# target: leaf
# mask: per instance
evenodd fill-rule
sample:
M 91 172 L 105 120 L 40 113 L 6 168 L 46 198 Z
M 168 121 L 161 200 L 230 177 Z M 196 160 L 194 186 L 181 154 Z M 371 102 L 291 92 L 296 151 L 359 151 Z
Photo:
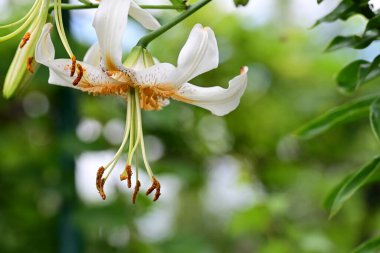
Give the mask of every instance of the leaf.
M 352 173 L 347 176 L 337 185 L 330 191 L 324 202 L 324 207 L 327 209 L 331 209 L 336 198 L 340 190 L 343 186 L 344 185 L 352 178 L 354 173 Z
M 373 12 L 369 9 L 368 4 L 368 0 L 343 0 L 335 9 L 328 14 L 316 21 L 316 22 L 313 27 L 314 27 L 324 22 L 333 22 L 339 19 L 342 20 L 346 20 L 350 17 L 356 14 L 361 14 L 365 16 L 366 18 L 370 19 L 375 16 Z
M 236 7 L 241 6 L 246 6 L 249 2 L 249 0 L 234 0 L 235 5 Z
M 371 127 L 378 141 L 380 141 L 380 99 L 376 99 L 372 104 L 370 108 L 370 119 Z
M 337 81 L 339 90 L 344 93 L 350 94 L 355 91 L 363 84 L 375 78 L 380 75 L 380 55 L 374 59 L 372 63 L 364 60 L 358 60 L 351 63 L 341 70 L 337 77 Z
M 378 96 L 370 96 L 368 97 L 362 98 L 334 108 L 325 113 L 306 124 L 297 130 L 296 129 L 295 135 L 301 138 L 305 139 L 309 139 L 314 137 L 340 124 L 355 120 L 364 116 L 367 116 L 369 111 L 369 107 L 374 100 L 378 98 Z
M 344 47 L 348 47 L 358 49 L 362 49 L 367 47 L 375 40 L 379 37 L 379 33 L 377 32 L 369 32 L 362 36 L 355 35 L 351 36 L 338 36 L 333 39 L 328 46 L 325 51 L 329 52 L 344 48 Z
M 351 198 L 371 177 L 375 173 L 379 167 L 380 161 L 380 155 L 373 160 L 360 169 L 354 174 L 347 179 L 345 179 L 345 182 L 340 184 L 339 190 L 335 197 L 332 205 L 330 209 L 330 219 L 337 214 L 347 200 Z
M 344 47 L 349 47 L 357 49 L 362 49 L 368 46 L 375 40 L 379 38 L 379 32 L 378 28 L 380 25 L 380 15 L 378 16 L 373 17 L 375 18 L 370 19 L 366 26 L 365 30 L 361 36 L 356 35 L 350 36 L 338 36 L 333 39 L 330 43 L 326 49 L 326 51 L 332 51 L 343 48 Z
M 365 242 L 352 251 L 351 253 L 377 253 L 380 248 L 380 237 L 379 237 L 372 239 Z
M 318 5 L 319 4 L 323 2 L 325 0 L 317 0 Z

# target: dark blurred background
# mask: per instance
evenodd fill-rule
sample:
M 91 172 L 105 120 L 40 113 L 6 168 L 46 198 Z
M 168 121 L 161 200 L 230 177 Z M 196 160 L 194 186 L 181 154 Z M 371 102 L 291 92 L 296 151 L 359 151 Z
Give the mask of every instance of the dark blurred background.
M 162 184 L 162 196 L 155 204 L 141 193 L 135 206 L 131 204 L 131 190 L 117 180 L 118 172 L 107 183 L 106 188 L 109 198 L 103 202 L 96 191 L 95 178 L 98 167 L 109 161 L 121 142 L 126 109 L 124 101 L 115 97 L 94 97 L 78 91 L 47 84 L 48 70 L 41 66 L 26 90 L 16 99 L 9 101 L 0 98 L 0 252 L 68 252 L 199 253 L 298 253 L 346 253 L 363 240 L 376 233 L 380 223 L 378 208 L 378 190 L 373 187 L 356 194 L 333 220 L 328 220 L 328 213 L 322 205 L 327 194 L 345 175 L 375 155 L 378 148 L 366 119 L 334 129 L 311 141 L 299 141 L 290 134 L 299 126 L 331 107 L 350 99 L 336 92 L 333 77 L 342 67 L 355 58 L 370 58 L 378 45 L 357 53 L 348 49 L 334 53 L 323 53 L 325 46 L 334 35 L 362 31 L 364 22 L 360 17 L 354 17 L 346 23 L 337 23 L 309 29 L 314 21 L 333 7 L 336 1 L 329 1 L 318 7 L 315 0 L 289 1 L 253 1 L 244 9 L 235 9 L 232 3 L 217 0 L 152 43 L 151 52 L 161 61 L 175 64 L 179 52 L 193 25 L 199 22 L 213 28 L 217 37 L 220 53 L 220 67 L 195 79 L 193 83 L 204 86 L 220 85 L 225 87 L 230 79 L 237 74 L 242 65 L 250 66 L 249 83 L 240 105 L 235 111 L 224 117 L 213 116 L 207 111 L 174 101 L 161 111 L 143 113 L 143 125 L 148 155 L 155 174 Z M 95 35 L 91 25 L 93 12 L 77 11 L 71 13 L 71 47 L 81 60 Z M 31 1 L 1 0 L 1 23 L 5 24 L 23 15 L 30 7 Z M 0 81 L 2 84 L 20 37 L 0 45 Z M 126 55 L 137 36 L 146 32 L 131 20 L 125 46 Z M 178 13 L 173 11 L 154 12 L 163 24 Z M 58 57 L 67 57 L 60 42 L 55 33 L 55 45 Z M 143 190 L 149 186 L 149 180 L 142 175 Z M 368 85 L 360 93 L 369 93 L 374 85 Z M 117 169 L 121 171 L 124 165 L 122 158 Z

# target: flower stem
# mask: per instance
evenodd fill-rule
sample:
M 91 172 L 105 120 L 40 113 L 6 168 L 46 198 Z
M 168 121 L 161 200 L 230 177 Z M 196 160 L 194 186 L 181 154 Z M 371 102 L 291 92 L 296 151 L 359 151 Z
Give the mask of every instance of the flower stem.
M 70 10 L 89 9 L 96 8 L 100 5 L 98 4 L 62 4 L 61 7 L 62 10 Z M 181 10 L 185 10 L 186 8 L 187 7 L 168 5 L 140 5 L 141 8 L 146 9 L 168 9 Z M 54 6 L 52 4 L 49 8 L 49 12 L 51 12 L 54 8 Z
M 200 0 L 195 4 L 191 6 L 185 11 L 179 15 L 170 22 L 164 25 L 160 28 L 146 35 L 139 40 L 136 46 L 140 46 L 144 48 L 146 48 L 149 43 L 182 21 L 193 14 L 200 9 L 213 0 Z

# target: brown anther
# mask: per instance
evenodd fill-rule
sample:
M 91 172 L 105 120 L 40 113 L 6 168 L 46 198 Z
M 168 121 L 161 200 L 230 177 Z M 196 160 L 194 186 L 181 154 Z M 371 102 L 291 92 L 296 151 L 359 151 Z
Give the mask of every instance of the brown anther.
M 28 32 L 26 32 L 22 39 L 19 47 L 20 49 L 24 47 L 29 40 L 31 36 L 32 35 Z
M 105 171 L 105 169 L 102 165 L 98 170 L 96 180 L 96 186 L 99 193 L 103 200 L 107 199 L 106 198 L 106 195 L 105 195 L 103 187 L 104 187 L 105 179 L 103 178 L 102 177 Z
M 130 165 L 127 165 L 126 169 L 127 173 L 127 180 L 128 188 L 131 188 L 132 184 L 132 178 L 131 180 L 132 176 L 132 169 Z
M 83 67 L 79 64 L 77 64 L 78 70 L 78 74 L 75 80 L 74 80 L 72 84 L 75 86 L 79 83 L 83 76 Z
M 75 73 L 76 65 L 76 58 L 77 57 L 73 56 L 70 58 L 72 59 L 72 63 L 71 68 L 70 77 L 73 77 Z
M 148 195 L 154 191 L 155 190 L 156 190 L 155 195 L 153 199 L 153 201 L 157 201 L 160 195 L 161 195 L 160 190 L 160 184 L 157 179 L 156 179 L 153 175 L 152 180 L 153 181 L 151 187 L 147 190 L 146 195 Z
M 33 61 L 34 61 L 34 57 L 28 57 L 27 62 L 27 70 L 31 73 L 33 74 L 34 72 L 32 65 Z
M 156 189 L 155 195 L 154 196 L 153 201 L 157 201 L 159 198 L 161 194 L 160 191 L 160 183 Z
M 137 195 L 139 191 L 141 184 L 139 180 L 137 180 L 134 190 L 132 198 L 132 203 L 134 204 L 136 203 Z

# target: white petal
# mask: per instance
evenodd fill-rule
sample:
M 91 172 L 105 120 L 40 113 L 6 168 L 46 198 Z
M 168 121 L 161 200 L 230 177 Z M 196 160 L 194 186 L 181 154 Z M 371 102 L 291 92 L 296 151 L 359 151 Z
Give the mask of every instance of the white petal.
M 54 59 L 55 55 L 55 50 L 52 41 L 51 42 L 50 32 L 53 26 L 51 23 L 46 23 L 43 28 L 42 32 L 36 46 L 35 57 L 37 62 L 43 64 Z
M 101 1 L 95 16 L 93 24 L 97 34 L 99 44 L 101 51 L 103 63 L 105 67 L 109 70 L 113 70 L 117 69 L 117 66 L 121 65 L 122 51 L 122 43 L 124 31 L 127 24 L 128 16 L 131 0 L 104 0 Z
M 87 64 L 83 62 L 77 61 L 77 64 L 81 65 L 84 71 L 84 74 L 78 85 L 73 85 L 74 80 L 78 77 L 76 73 L 73 77 L 70 77 L 71 67 L 72 62 L 71 59 L 55 59 L 44 64 L 49 67 L 49 83 L 68 87 L 81 89 L 85 87 L 91 86 L 110 85 L 120 85 L 120 83 L 103 72 L 99 67 L 95 67 L 91 65 Z
M 89 48 L 84 57 L 83 62 L 84 62 L 93 66 L 100 66 L 101 59 L 101 55 L 100 48 L 98 43 L 95 43 Z
M 187 82 L 197 76 L 208 71 L 212 70 L 218 66 L 219 57 L 216 39 L 214 34 L 212 30 L 208 27 L 203 28 L 201 24 L 196 24 L 192 30 L 187 41 L 181 51 L 179 55 L 177 72 L 173 78 L 173 83 L 180 85 Z
M 169 84 L 168 82 L 169 78 L 173 72 L 176 68 L 171 64 L 167 63 L 161 63 L 152 66 L 146 69 L 138 71 L 136 71 L 135 76 L 135 82 L 140 85 L 145 86 L 156 85 L 165 84 Z
M 229 83 L 229 87 L 226 89 L 217 86 L 211 87 L 200 87 L 187 83 L 182 86 L 178 91 L 176 96 L 173 97 L 174 99 L 192 104 L 203 108 L 209 110 L 214 114 L 218 116 L 222 116 L 227 114 L 232 111 L 239 105 L 240 99 L 244 92 L 247 84 L 247 73 L 248 69 L 247 67 L 243 67 L 240 75 L 232 79 Z
M 129 15 L 146 28 L 150 30 L 155 30 L 159 28 L 161 26 L 154 16 L 147 11 L 143 9 L 137 4 L 133 1 L 132 0 L 131 5 Z
M 85 82 L 93 86 L 99 85 L 110 84 L 120 84 L 117 81 L 109 77 L 99 68 L 95 67 L 83 62 L 77 61 L 84 69 L 84 76 L 77 86 L 73 86 L 73 81 L 77 78 L 77 74 L 70 78 L 71 67 L 72 63 L 71 59 L 54 59 L 55 51 L 53 44 L 51 40 L 50 31 L 53 26 L 49 23 L 44 26 L 42 33 L 38 42 L 36 46 L 36 54 L 35 52 L 36 61 L 48 67 L 49 67 L 50 76 L 49 77 L 49 83 L 65 86 L 73 88 L 81 88 L 81 83 Z

